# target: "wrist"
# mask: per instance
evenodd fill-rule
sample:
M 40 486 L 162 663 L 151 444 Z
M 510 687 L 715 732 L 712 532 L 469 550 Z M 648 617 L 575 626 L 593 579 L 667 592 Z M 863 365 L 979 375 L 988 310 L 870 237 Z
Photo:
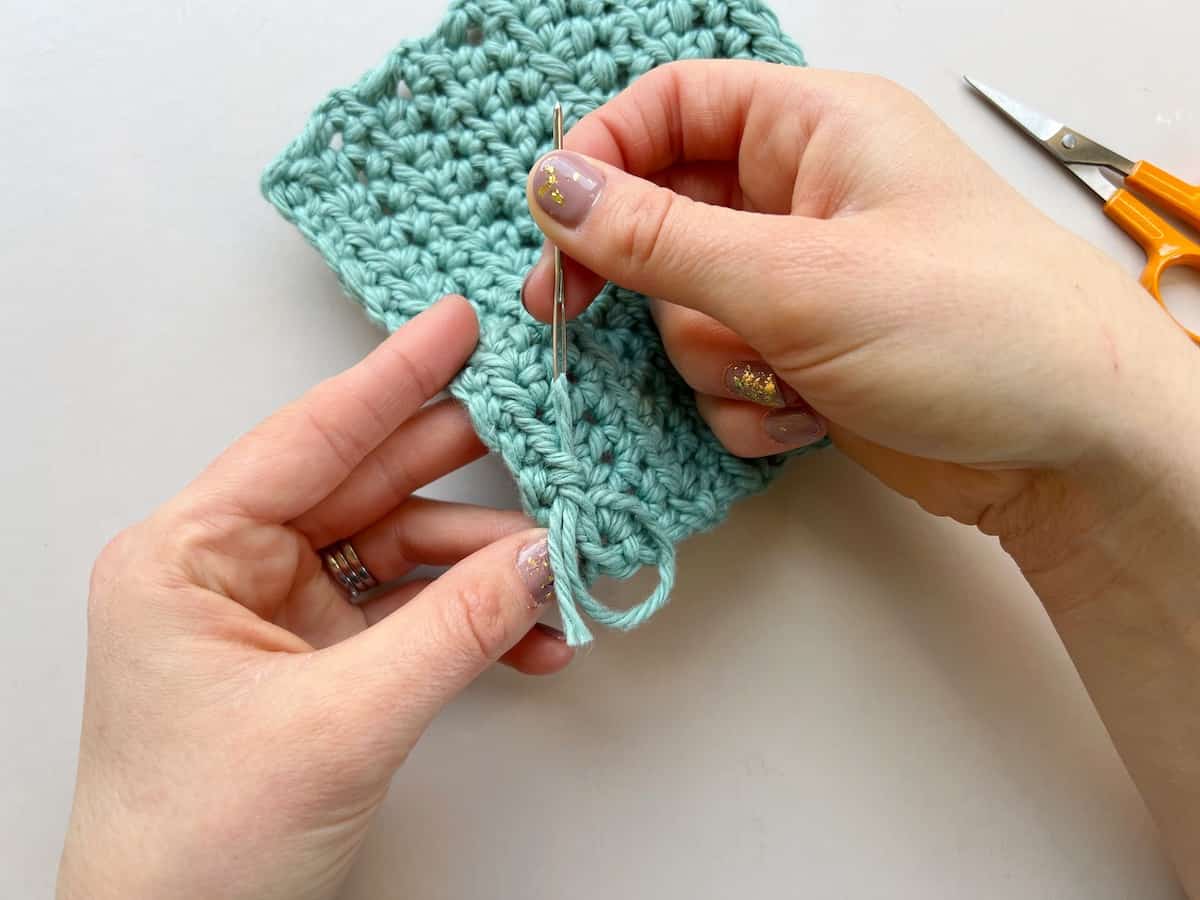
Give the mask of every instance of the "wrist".
M 1046 477 L 1060 492 L 1059 512 L 1046 515 L 1051 539 L 1040 549 L 1021 535 L 1009 539 L 1010 549 L 1047 608 L 1052 621 L 1114 743 L 1153 816 L 1187 890 L 1200 894 L 1200 868 L 1194 850 L 1200 837 L 1200 786 L 1195 765 L 1195 746 L 1200 724 L 1193 695 L 1200 672 L 1200 519 L 1200 411 L 1188 392 L 1200 383 L 1200 353 L 1188 343 L 1184 352 L 1146 369 L 1147 396 L 1140 407 L 1126 410 L 1119 438 L 1066 472 Z
M 154 896 L 149 875 L 154 862 L 147 853 L 129 853 L 123 840 L 114 833 L 119 829 L 113 822 L 106 823 L 80 810 L 78 801 L 70 822 L 58 873 L 56 893 L 57 900 L 114 900 L 121 897 L 130 900 Z
M 1200 353 L 1188 340 L 1168 340 L 1157 355 L 1144 357 L 1109 395 L 1111 400 L 1101 434 L 1089 451 L 1068 468 L 1039 473 L 1013 505 L 999 536 L 1053 616 L 1078 605 L 1093 602 L 1109 594 L 1134 595 L 1180 591 L 1200 580 L 1200 408 L 1189 394 L 1200 384 Z

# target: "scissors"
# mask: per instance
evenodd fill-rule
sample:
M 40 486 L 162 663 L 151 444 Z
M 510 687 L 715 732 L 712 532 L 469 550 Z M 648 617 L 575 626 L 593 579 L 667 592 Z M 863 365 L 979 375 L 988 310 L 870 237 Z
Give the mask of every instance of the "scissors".
M 1200 244 L 1186 236 L 1157 214 L 1141 198 L 1152 200 L 1179 220 L 1200 231 L 1200 186 L 1192 185 L 1145 161 L 1134 163 L 1067 126 L 973 79 L 964 77 L 966 83 L 1045 149 L 1101 199 L 1106 215 L 1142 246 L 1147 256 L 1147 262 L 1140 279 L 1143 286 L 1171 316 L 1161 294 L 1159 283 L 1164 270 L 1176 266 L 1184 266 L 1200 272 Z M 1176 321 L 1198 345 L 1200 337 Z

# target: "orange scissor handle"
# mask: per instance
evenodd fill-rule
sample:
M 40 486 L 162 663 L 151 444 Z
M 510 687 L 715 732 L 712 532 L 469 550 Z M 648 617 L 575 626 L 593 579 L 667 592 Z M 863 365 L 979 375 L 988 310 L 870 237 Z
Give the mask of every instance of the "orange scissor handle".
M 1156 199 L 1166 209 L 1180 219 L 1195 228 L 1200 229 L 1200 186 L 1189 184 L 1161 169 L 1145 161 L 1137 163 L 1125 180 L 1127 186 L 1131 187 L 1144 196 Z
M 1144 203 L 1127 190 L 1121 188 L 1104 205 L 1105 213 L 1142 246 L 1147 256 L 1147 264 L 1141 276 L 1141 283 L 1170 315 L 1161 295 L 1159 284 L 1163 271 L 1174 266 L 1187 266 L 1200 274 L 1200 245 L 1188 238 L 1157 215 Z M 1195 342 L 1200 346 L 1200 336 L 1186 328 L 1176 320 Z

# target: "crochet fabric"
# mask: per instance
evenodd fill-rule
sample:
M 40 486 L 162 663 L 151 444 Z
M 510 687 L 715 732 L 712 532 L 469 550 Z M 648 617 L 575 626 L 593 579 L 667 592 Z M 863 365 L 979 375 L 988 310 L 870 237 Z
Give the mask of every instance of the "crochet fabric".
M 564 629 L 571 646 L 592 639 L 582 615 L 622 630 L 638 625 L 665 603 L 673 584 L 676 541 L 721 522 L 734 500 L 763 488 L 782 460 L 742 460 L 727 454 L 698 416 L 692 394 L 668 362 L 642 296 L 611 285 L 570 328 L 569 376 L 551 382 L 548 328 L 525 315 L 518 297 L 524 276 L 539 254 L 542 237 L 528 213 L 524 182 L 531 167 L 552 145 L 552 109 L 561 101 L 568 126 L 655 66 L 684 58 L 750 58 L 803 66 L 801 51 L 781 33 L 773 13 L 753 0 L 453 0 L 443 23 L 431 37 L 403 43 L 354 86 L 335 91 L 316 109 L 303 132 L 266 170 L 263 193 L 315 245 L 368 315 L 390 332 L 445 293 L 461 293 L 473 302 L 480 319 L 480 345 L 450 390 L 465 404 L 484 443 L 500 454 L 517 479 L 525 510 L 550 530 L 550 556 Z M 600 575 L 625 579 L 645 564 L 658 567 L 659 585 L 646 600 L 630 609 L 613 609 L 593 598 L 588 588 Z

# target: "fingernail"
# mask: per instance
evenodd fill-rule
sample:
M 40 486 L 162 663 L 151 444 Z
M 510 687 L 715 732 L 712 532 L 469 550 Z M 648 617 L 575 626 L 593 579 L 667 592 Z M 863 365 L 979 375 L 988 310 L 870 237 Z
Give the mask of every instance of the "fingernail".
M 544 623 L 538 623 L 533 627 L 538 631 L 555 640 L 565 643 L 566 639 L 565 635 L 562 631 L 555 627 Z
M 787 385 L 766 365 L 758 362 L 745 361 L 731 363 L 725 370 L 723 379 L 725 386 L 732 394 L 754 403 L 771 407 L 783 407 L 800 400 L 799 395 Z
M 596 201 L 604 184 L 604 177 L 593 165 L 580 155 L 569 151 L 557 151 L 545 157 L 537 166 L 532 175 L 532 187 L 539 206 L 550 216 L 565 226 L 574 227 L 583 221 Z
M 543 537 L 521 549 L 517 559 L 517 570 L 529 593 L 532 607 L 540 607 L 549 602 L 554 595 L 554 578 L 550 565 L 547 540 Z
M 797 447 L 804 446 L 817 442 L 826 435 L 826 425 L 808 410 L 800 408 L 786 408 L 768 412 L 763 418 L 763 426 L 768 436 L 778 443 L 786 446 Z

